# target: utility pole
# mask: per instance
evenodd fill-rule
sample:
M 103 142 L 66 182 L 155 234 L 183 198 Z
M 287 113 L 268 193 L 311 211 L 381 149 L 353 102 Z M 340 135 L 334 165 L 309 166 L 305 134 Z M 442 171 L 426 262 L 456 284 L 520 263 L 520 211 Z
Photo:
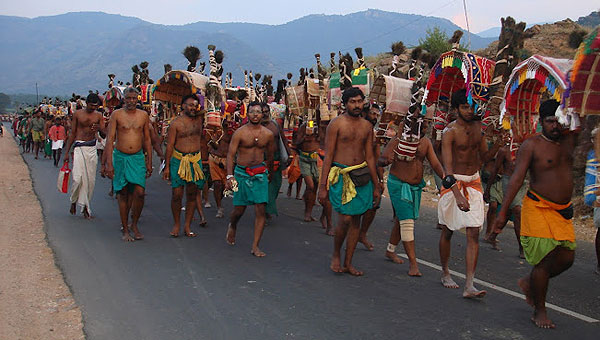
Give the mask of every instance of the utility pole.
M 39 104 L 39 99 L 38 86 L 37 82 L 35 83 L 36 87 L 36 105 Z

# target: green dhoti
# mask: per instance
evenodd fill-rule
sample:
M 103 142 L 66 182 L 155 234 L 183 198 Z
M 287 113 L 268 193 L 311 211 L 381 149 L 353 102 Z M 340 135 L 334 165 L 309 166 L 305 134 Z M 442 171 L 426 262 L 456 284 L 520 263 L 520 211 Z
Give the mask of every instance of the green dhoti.
M 389 195 L 397 217 L 400 221 L 409 219 L 416 220 L 419 216 L 422 190 L 425 186 L 425 181 L 423 180 L 418 185 L 412 185 L 401 180 L 391 174 L 389 174 L 387 182 Z
M 349 201 L 343 204 L 344 187 L 349 185 L 343 182 L 350 180 L 348 175 L 340 173 L 338 176 L 337 182 L 333 183 L 329 180 L 329 199 L 335 211 L 344 215 L 362 215 L 368 210 L 373 208 L 373 184 L 371 180 L 365 185 L 358 187 L 353 186 L 357 194 Z M 332 171 L 338 171 L 334 168 L 346 169 L 348 166 L 333 162 Z
M 125 154 L 114 148 L 113 155 L 113 166 L 114 170 L 113 185 L 114 191 L 118 192 L 127 186 L 130 192 L 133 191 L 133 185 L 138 185 L 145 188 L 146 178 L 146 171 L 145 156 L 141 150 L 133 154 Z
M 299 166 L 302 176 L 306 176 L 314 178 L 318 182 L 319 178 L 318 157 L 318 151 L 311 152 L 307 152 L 301 151 L 299 153 Z
M 269 195 L 269 185 L 267 172 L 262 173 L 252 176 L 246 172 L 246 167 L 236 165 L 234 172 L 234 176 L 238 184 L 238 191 L 234 192 L 233 203 L 234 206 L 244 206 L 267 203 Z M 260 165 L 264 167 L 264 163 Z
M 194 181 L 195 173 L 194 166 L 191 164 L 187 165 L 189 166 L 192 180 L 188 181 L 182 179 L 178 172 L 181 165 L 181 160 L 172 155 L 169 168 L 171 180 L 171 187 L 176 188 L 182 186 L 184 186 L 188 183 L 192 183 L 196 184 L 198 188 L 203 189 L 206 178 L 203 171 L 202 177 Z M 201 168 L 199 169 L 204 170 L 202 167 L 202 161 L 199 160 L 195 163 Z M 196 155 L 198 153 L 181 153 L 182 156 L 192 155 Z

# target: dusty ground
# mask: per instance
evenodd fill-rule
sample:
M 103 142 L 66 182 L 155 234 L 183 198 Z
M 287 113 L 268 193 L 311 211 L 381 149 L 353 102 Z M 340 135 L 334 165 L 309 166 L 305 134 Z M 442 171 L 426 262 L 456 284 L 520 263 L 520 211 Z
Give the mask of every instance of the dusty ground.
M 38 200 L 33 190 L 28 168 L 22 159 L 9 131 L 5 129 L 4 137 L 0 138 L 0 273 L 0 340 L 23 339 L 84 339 L 81 312 L 54 261 L 53 253 L 47 244 L 41 208 Z

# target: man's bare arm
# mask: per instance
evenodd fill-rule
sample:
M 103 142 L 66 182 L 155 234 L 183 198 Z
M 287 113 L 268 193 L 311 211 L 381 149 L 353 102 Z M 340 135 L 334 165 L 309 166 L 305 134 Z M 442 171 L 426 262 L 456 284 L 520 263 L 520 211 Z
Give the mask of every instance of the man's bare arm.
M 167 140 L 165 160 L 165 169 L 163 173 L 163 178 L 169 181 L 170 177 L 170 163 L 173 152 L 174 146 L 176 140 L 177 130 L 176 126 L 177 118 L 171 122 L 168 128 L 167 133 Z
M 510 178 L 506 192 L 504 192 L 504 198 L 502 204 L 501 212 L 503 211 L 507 213 L 511 203 L 522 185 L 533 158 L 534 142 L 531 140 L 526 140 L 521 146 L 517 156 L 515 170 Z
M 500 148 L 504 143 L 506 138 L 504 132 L 501 138 L 497 139 L 495 143 L 492 146 L 492 147 L 488 149 L 488 146 L 484 136 L 481 138 L 480 149 L 480 157 L 483 163 L 486 163 L 492 160 L 497 153 Z
M 331 167 L 333 160 L 333 156 L 335 152 L 336 148 L 338 124 L 336 124 L 335 118 L 328 126 L 326 130 L 325 159 L 324 157 L 322 168 L 322 172 L 320 178 L 319 191 L 326 191 L 327 187 L 328 177 Z
M 104 153 L 103 154 L 103 164 L 106 164 L 106 172 L 109 178 L 112 178 L 114 174 L 113 164 L 112 161 L 113 147 L 116 136 L 116 129 L 117 121 L 116 116 L 118 115 L 118 111 L 111 115 L 109 122 L 108 130 L 107 135 L 107 139 Z
M 392 138 L 392 140 L 388 142 L 388 143 L 384 149 L 378 160 L 378 164 L 376 164 L 380 167 L 384 167 L 392 163 L 393 161 L 394 154 L 394 150 L 397 146 L 399 142 L 399 138 Z
M 239 130 L 237 130 L 233 135 L 231 140 L 227 154 L 227 175 L 233 175 L 233 161 L 237 152 L 239 145 L 240 139 Z
M 379 189 L 380 185 L 379 184 L 379 177 L 377 172 L 376 161 L 373 150 L 373 129 L 369 128 L 367 135 L 367 139 L 365 147 L 365 156 L 371 177 L 376 189 Z
M 454 140 L 454 129 L 450 129 L 443 133 L 442 140 L 442 160 L 443 166 L 447 175 L 454 175 L 453 166 L 453 160 L 452 147 Z
M 497 154 L 496 157 L 494 164 L 494 168 L 493 168 L 487 183 L 485 190 L 486 193 L 489 193 L 493 184 L 497 181 L 497 176 L 503 164 L 504 159 L 505 155 L 503 149 L 500 149 Z
M 444 169 L 441 163 L 437 157 L 434 150 L 432 143 L 427 138 L 427 145 L 428 143 L 427 152 L 427 159 L 435 173 L 441 178 L 444 178 Z
M 152 171 L 152 146 L 150 134 L 149 129 L 149 117 L 145 114 L 143 133 L 143 147 L 146 154 L 146 162 L 147 174 L 148 178 L 151 175 Z
M 68 162 L 70 155 L 70 150 L 74 141 L 75 137 L 77 133 L 78 122 L 77 119 L 77 110 L 73 115 L 72 121 L 71 124 L 71 132 L 68 137 L 66 145 L 65 152 L 64 160 Z

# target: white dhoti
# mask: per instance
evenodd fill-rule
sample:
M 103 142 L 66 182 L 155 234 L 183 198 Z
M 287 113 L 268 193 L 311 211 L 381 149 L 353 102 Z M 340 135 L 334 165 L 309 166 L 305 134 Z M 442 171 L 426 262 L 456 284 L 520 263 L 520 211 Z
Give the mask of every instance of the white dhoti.
M 456 202 L 456 198 L 450 189 L 443 189 L 438 204 L 438 217 L 439 223 L 446 226 L 452 231 L 459 230 L 466 227 L 475 227 L 482 228 L 484 221 L 484 206 L 485 206 L 479 173 L 469 176 L 453 174 L 457 181 L 458 188 L 469 202 L 470 208 L 467 212 L 460 210 Z
M 58 140 L 56 141 L 52 141 L 52 150 L 55 150 L 62 149 L 64 144 L 64 140 Z
M 71 186 L 71 194 L 70 199 L 72 204 L 75 203 L 80 207 L 82 212 L 85 207 L 87 207 L 87 212 L 91 214 L 90 202 L 95 185 L 96 173 L 98 159 L 95 145 L 90 146 L 75 146 L 73 153 L 73 164 L 71 172 L 72 183 Z M 86 141 L 76 141 L 76 143 L 83 143 Z

